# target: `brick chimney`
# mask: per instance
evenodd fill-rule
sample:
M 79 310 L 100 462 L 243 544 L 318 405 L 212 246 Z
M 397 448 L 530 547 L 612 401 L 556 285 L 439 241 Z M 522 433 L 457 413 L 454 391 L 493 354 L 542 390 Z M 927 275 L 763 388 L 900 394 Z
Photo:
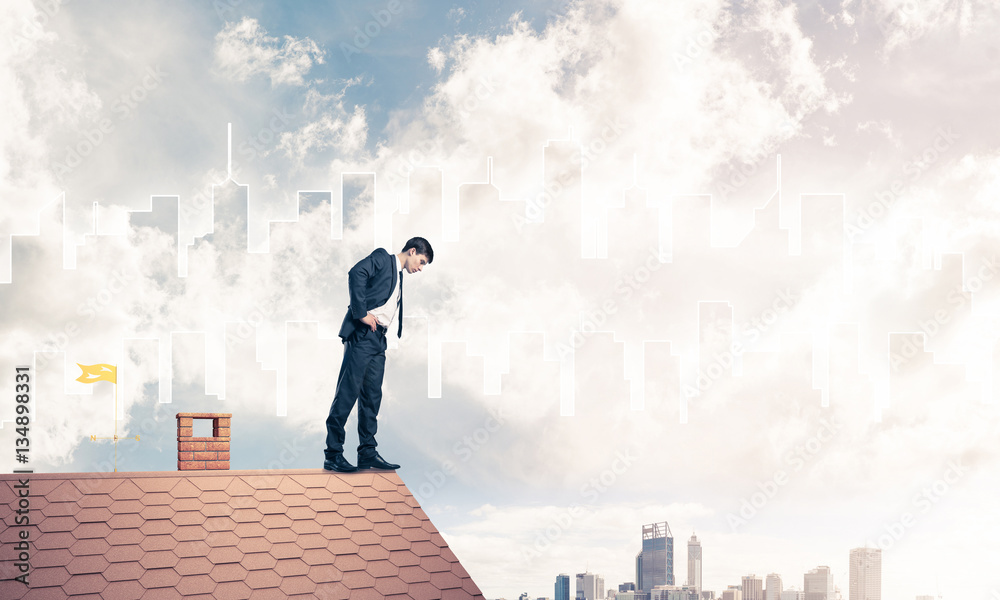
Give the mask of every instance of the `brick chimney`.
M 230 465 L 230 435 L 231 413 L 177 413 L 177 422 L 178 458 L 178 470 L 228 470 Z M 211 419 L 213 423 L 213 437 L 193 437 L 193 419 Z

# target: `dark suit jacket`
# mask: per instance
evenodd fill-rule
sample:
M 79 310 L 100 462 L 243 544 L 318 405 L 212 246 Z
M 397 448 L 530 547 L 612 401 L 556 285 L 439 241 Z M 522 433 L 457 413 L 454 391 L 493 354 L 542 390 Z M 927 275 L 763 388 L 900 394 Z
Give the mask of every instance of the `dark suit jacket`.
M 344 340 L 356 330 L 369 327 L 359 320 L 366 316 L 369 310 L 385 304 L 394 292 L 398 276 L 395 266 L 395 258 L 384 249 L 378 248 L 351 268 L 348 274 L 348 282 L 350 301 L 339 335 Z

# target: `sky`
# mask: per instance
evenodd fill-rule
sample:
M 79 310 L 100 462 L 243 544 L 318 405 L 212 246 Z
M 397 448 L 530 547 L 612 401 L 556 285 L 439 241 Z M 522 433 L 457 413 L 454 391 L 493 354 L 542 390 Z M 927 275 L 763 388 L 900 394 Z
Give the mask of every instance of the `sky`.
M 272 3 L 232 0 L 112 4 L 82 0 L 4 1 L 0 56 L 0 303 L 2 395 L 13 399 L 15 366 L 33 366 L 30 466 L 39 472 L 175 470 L 175 413 L 232 412 L 232 469 L 318 469 L 342 348 L 337 333 L 348 303 L 346 270 L 378 246 L 396 252 L 415 234 L 431 240 L 436 258 L 422 273 L 406 276 L 404 337 L 390 342 L 377 441 L 487 598 L 551 597 L 557 573 L 600 573 L 609 589 L 632 580 L 643 524 L 667 521 L 674 537 L 676 581 L 686 582 L 687 538 L 696 533 L 704 552 L 703 587 L 719 593 L 748 574 L 780 573 L 785 587 L 802 588 L 804 572 L 827 565 L 846 600 L 850 549 L 882 548 L 882 596 L 1000 597 L 997 495 L 1000 305 L 998 93 L 1000 8 L 988 0 L 653 1 Z M 0 402 L 0 469 L 15 470 L 15 401 Z M 77 364 L 117 364 L 120 383 L 79 384 Z M 119 447 L 89 438 L 119 431 Z M 347 428 L 348 459 L 356 436 L 353 417 Z

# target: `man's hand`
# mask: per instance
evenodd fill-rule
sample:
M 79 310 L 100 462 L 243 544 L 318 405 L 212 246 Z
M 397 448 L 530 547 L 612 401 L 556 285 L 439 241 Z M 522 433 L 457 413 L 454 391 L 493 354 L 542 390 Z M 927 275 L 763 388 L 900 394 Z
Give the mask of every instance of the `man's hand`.
M 366 316 L 361 319 L 361 321 L 370 327 L 372 332 L 376 330 L 377 321 L 374 315 L 369 312 Z

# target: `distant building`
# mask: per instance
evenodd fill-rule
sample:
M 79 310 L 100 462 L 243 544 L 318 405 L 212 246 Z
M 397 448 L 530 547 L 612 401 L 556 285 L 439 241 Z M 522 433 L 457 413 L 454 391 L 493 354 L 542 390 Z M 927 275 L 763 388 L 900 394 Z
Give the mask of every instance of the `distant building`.
M 810 571 L 804 575 L 804 600 L 836 600 L 836 594 L 834 586 L 832 573 L 828 566 L 821 566 Z
M 636 591 L 635 583 L 631 582 L 627 582 L 619 585 L 618 591 L 621 592 L 632 591 Z
M 742 591 L 739 586 L 730 586 L 722 592 L 721 600 L 742 600 Z
M 570 576 L 567 574 L 560 574 L 556 577 L 554 593 L 554 600 L 571 600 L 570 593 Z
M 615 594 L 614 600 L 650 600 L 649 593 L 632 590 L 627 591 L 620 591 Z
M 782 591 L 780 600 L 804 600 L 804 592 L 793 587 Z
M 604 581 L 601 575 L 585 572 L 576 575 L 576 600 L 603 600 L 605 591 Z
M 783 590 L 781 576 L 773 573 L 767 575 L 765 582 L 766 582 L 765 593 L 765 600 L 782 600 L 781 595 Z
M 663 586 L 656 586 L 649 592 L 650 596 L 650 600 L 700 600 L 698 590 L 692 586 L 671 586 L 665 585 Z
M 673 558 L 673 539 L 667 522 L 660 522 L 642 526 L 642 549 L 636 557 L 636 583 L 640 591 L 648 592 L 658 585 L 674 585 Z
M 858 548 L 850 550 L 849 582 L 849 600 L 881 600 L 881 549 L 875 548 Z
M 693 532 L 688 544 L 688 557 L 687 584 L 701 590 L 702 586 L 702 548 L 700 543 Z
M 637 554 L 635 560 L 636 585 L 638 586 L 637 591 L 641 589 L 643 578 L 643 567 L 642 562 L 643 552 L 640 550 Z
M 742 577 L 742 596 L 743 600 L 764 600 L 763 587 L 763 583 L 762 579 L 754 574 L 753 574 Z

